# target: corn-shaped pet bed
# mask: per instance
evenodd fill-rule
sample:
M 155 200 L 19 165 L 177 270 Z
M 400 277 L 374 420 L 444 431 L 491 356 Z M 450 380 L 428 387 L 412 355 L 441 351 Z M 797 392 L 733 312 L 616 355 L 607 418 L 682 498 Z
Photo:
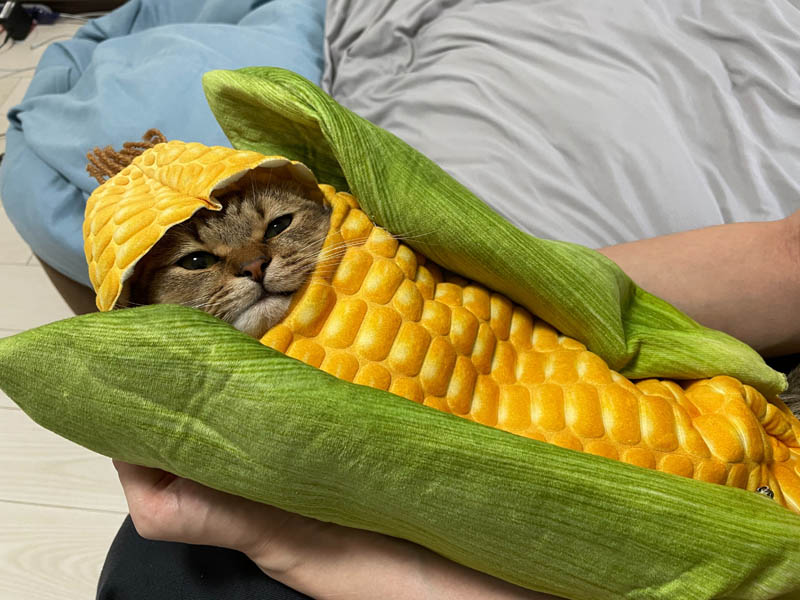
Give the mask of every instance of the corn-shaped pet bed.
M 316 270 L 295 298 L 285 319 L 265 334 L 262 343 L 347 381 L 385 390 L 421 404 L 519 435 L 669 473 L 774 495 L 776 501 L 800 513 L 800 424 L 777 397 L 768 402 L 761 393 L 731 377 L 720 376 L 683 385 L 673 381 L 650 379 L 634 383 L 616 372 L 581 343 L 564 335 L 502 295 L 444 270 L 370 221 L 353 196 L 316 183 L 312 173 L 300 163 L 250 152 L 171 141 L 149 149 L 94 192 L 88 202 L 84 229 L 86 255 L 100 310 L 112 309 L 136 263 L 171 226 L 187 219 L 199 209 L 222 210 L 213 192 L 222 190 L 253 169 L 270 169 L 273 179 L 291 177 L 332 208 L 331 225 Z
M 411 540 L 457 562 L 522 586 L 580 600 L 707 598 L 754 599 L 789 598 L 800 589 L 800 516 L 780 505 L 796 506 L 797 423 L 777 400 L 787 382 L 747 346 L 722 333 L 707 329 L 638 287 L 610 260 L 584 247 L 538 239 L 517 230 L 424 156 L 341 106 L 302 77 L 276 68 L 207 73 L 203 83 L 212 110 L 236 151 L 172 142 L 129 163 L 140 147 L 96 167 L 119 175 L 98 190 L 87 207 L 86 249 L 102 312 L 69 319 L 0 340 L 0 386 L 29 416 L 48 429 L 106 456 L 160 468 L 218 489 L 314 518 Z M 291 177 L 333 208 L 333 224 L 316 271 L 282 323 L 266 335 L 265 342 L 311 364 L 294 359 L 197 310 L 169 305 L 110 311 L 135 262 L 169 228 L 202 208 L 220 209 L 214 193 L 254 169 L 269 169 L 270 177 Z M 747 490 L 766 484 L 779 502 Z

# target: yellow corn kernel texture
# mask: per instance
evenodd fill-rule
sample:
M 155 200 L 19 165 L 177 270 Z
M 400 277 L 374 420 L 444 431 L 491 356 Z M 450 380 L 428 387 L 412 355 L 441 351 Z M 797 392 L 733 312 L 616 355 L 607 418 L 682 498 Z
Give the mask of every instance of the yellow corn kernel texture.
M 314 274 L 303 290 L 296 295 L 287 317 L 263 336 L 262 343 L 349 381 L 386 390 L 413 401 L 532 439 L 686 477 L 752 490 L 768 485 L 778 502 L 800 513 L 800 424 L 777 398 L 771 404 L 755 389 L 727 376 L 683 384 L 652 379 L 634 383 L 610 369 L 601 358 L 503 296 L 440 268 L 371 223 L 351 196 L 320 185 L 332 209 L 331 228 Z

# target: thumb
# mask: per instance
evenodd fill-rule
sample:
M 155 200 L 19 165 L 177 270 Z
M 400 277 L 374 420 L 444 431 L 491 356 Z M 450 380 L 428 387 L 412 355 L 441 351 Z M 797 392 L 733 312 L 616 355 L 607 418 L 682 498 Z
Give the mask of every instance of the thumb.
M 112 463 L 117 471 L 124 493 L 130 504 L 135 503 L 149 499 L 152 495 L 165 488 L 178 477 L 160 469 L 141 466 L 114 459 Z

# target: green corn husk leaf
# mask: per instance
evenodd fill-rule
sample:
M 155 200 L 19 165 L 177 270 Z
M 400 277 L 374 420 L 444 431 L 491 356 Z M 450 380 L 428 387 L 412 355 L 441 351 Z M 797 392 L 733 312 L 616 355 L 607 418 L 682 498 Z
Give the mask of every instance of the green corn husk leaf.
M 651 471 L 523 438 L 436 411 L 378 390 L 351 384 L 274 351 L 199 310 L 171 306 L 155 306 L 73 318 L 0 340 L 0 387 L 41 425 L 103 455 L 164 469 L 215 488 L 318 519 L 379 532 L 417 542 L 450 559 L 526 587 L 578 600 L 637 599 L 773 598 L 800 589 L 800 517 L 757 494 Z
M 705 328 L 667 303 L 637 287 L 617 265 L 596 251 L 574 244 L 537 239 L 518 230 L 423 155 L 389 133 L 350 112 L 301 76 L 276 68 L 255 67 L 232 71 L 213 71 L 204 75 L 204 86 L 211 109 L 234 147 L 274 155 L 283 155 L 306 163 L 321 181 L 341 190 L 351 189 L 363 209 L 376 222 L 437 263 L 504 294 L 571 337 L 578 338 L 616 370 L 631 378 L 700 379 L 725 373 L 755 387 L 769 398 L 786 389 L 785 376 L 769 368 L 755 351 L 727 334 Z

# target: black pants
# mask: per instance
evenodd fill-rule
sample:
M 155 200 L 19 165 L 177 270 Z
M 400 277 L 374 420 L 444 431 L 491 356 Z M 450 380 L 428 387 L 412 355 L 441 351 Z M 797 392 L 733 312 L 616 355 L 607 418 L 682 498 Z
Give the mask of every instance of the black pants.
M 128 515 L 112 544 L 100 576 L 96 600 L 300 600 L 309 598 L 268 577 L 243 554 L 235 551 L 211 547 L 147 540 L 139 536 Z

